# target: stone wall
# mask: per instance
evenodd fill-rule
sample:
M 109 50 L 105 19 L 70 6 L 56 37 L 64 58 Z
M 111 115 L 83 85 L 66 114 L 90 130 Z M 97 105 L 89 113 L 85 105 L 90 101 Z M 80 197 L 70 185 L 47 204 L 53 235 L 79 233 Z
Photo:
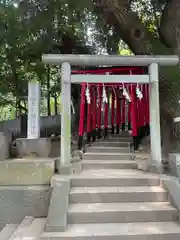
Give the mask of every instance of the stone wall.
M 13 140 L 20 137 L 25 137 L 27 136 L 27 120 L 25 116 L 24 118 L 23 116 L 18 118 L 17 119 L 5 121 L 0 122 L 0 132 L 4 132 L 5 135 L 9 137 Z M 40 120 L 41 136 L 43 137 L 47 137 L 56 132 L 57 132 L 58 135 L 60 132 L 60 128 L 61 116 L 59 115 L 54 115 L 56 116 L 41 117 Z M 74 118 L 72 116 L 72 123 L 74 122 Z M 26 121 L 26 122 L 23 123 L 23 121 Z
M 172 153 L 170 154 L 169 155 L 169 171 L 170 175 L 175 176 L 180 178 L 180 153 Z
M 26 216 L 42 217 L 46 217 L 48 213 L 48 209 L 50 201 L 51 193 L 51 188 L 49 185 L 45 186 L 0 186 L 0 231 L 6 224 L 10 223 L 19 224 L 24 218 Z
M 43 217 L 47 216 L 51 195 L 52 190 L 51 185 L 51 180 L 55 170 L 55 161 L 51 159 L 38 159 L 31 158 L 27 159 L 21 159 L 0 161 L 0 231 L 4 226 L 5 224 L 12 223 L 18 224 L 22 221 L 25 216 Z

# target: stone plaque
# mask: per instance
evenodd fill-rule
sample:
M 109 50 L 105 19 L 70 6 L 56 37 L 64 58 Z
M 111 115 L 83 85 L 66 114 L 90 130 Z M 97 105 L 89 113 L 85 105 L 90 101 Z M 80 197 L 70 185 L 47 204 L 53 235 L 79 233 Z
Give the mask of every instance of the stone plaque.
M 29 82 L 28 85 L 28 136 L 26 136 L 30 139 L 36 139 L 40 137 L 40 86 L 38 82 Z

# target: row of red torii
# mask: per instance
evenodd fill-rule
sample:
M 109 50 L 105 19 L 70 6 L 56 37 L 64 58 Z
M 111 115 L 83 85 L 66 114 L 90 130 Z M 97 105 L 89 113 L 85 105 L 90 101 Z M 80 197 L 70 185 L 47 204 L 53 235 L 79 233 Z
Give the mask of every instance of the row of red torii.
M 119 134 L 120 130 L 129 130 L 133 137 L 133 142 L 134 150 L 137 150 L 143 137 L 149 134 L 149 85 L 145 84 L 113 83 L 81 83 L 81 90 L 80 112 L 79 125 L 79 137 L 78 148 L 82 150 L 84 133 L 86 133 L 88 145 L 92 141 L 96 141 L 96 138 L 100 138 L 102 135 L 102 128 L 104 132 L 104 138 L 108 137 L 108 129 L 111 128 L 111 133 L 114 134 L 116 129 L 116 134 Z M 99 67 L 97 68 L 72 70 L 72 74 L 94 74 L 99 75 L 99 81 L 105 73 L 111 75 L 113 74 L 120 75 L 125 74 L 129 75 L 136 74 L 144 74 L 146 68 L 134 67 Z M 109 101 L 111 95 L 111 103 Z M 111 116 L 109 119 L 109 113 Z
M 82 108 L 87 109 L 86 120 L 87 118 L 86 131 L 92 134 L 93 130 L 100 127 L 100 103 L 98 106 L 96 101 L 99 93 L 99 100 L 103 100 L 104 110 L 104 122 L 103 124 L 106 130 L 109 124 L 107 120 L 108 116 L 107 90 L 111 89 L 112 96 L 111 111 L 111 126 L 115 125 L 113 112 L 115 109 L 112 105 L 115 98 L 117 105 L 121 102 L 122 115 L 118 112 L 120 108 L 116 107 L 116 127 L 121 126 L 124 130 L 124 102 L 127 102 L 130 110 L 128 116 L 129 121 L 131 122 L 132 134 L 135 138 L 139 136 L 139 130 L 142 126 L 147 135 L 150 129 L 151 155 L 150 167 L 158 172 L 162 172 L 161 155 L 160 115 L 159 110 L 159 76 L 158 66 L 172 66 L 177 65 L 179 60 L 177 56 L 124 56 L 102 55 L 76 55 L 46 54 L 42 56 L 43 62 L 47 64 L 61 65 L 61 101 L 62 105 L 61 110 L 61 158 L 60 163 L 62 167 L 66 167 L 70 166 L 71 152 L 71 83 L 81 84 L 81 113 L 79 128 L 79 136 L 82 137 L 85 131 L 83 122 L 85 119 L 85 112 Z M 96 68 L 94 73 L 90 69 L 85 72 L 84 70 L 75 72 L 70 68 L 73 66 L 101 66 Z M 113 67 L 114 71 L 107 70 L 108 66 L 118 66 L 118 68 Z M 118 96 L 118 92 L 122 92 L 123 97 L 121 100 Z M 126 67 L 126 72 L 122 71 L 122 67 Z M 106 70 L 105 70 L 102 66 L 106 66 Z M 88 103 L 85 108 L 84 103 Z M 97 114 L 97 119 L 94 113 L 93 112 Z M 102 93 L 102 98 L 100 96 Z

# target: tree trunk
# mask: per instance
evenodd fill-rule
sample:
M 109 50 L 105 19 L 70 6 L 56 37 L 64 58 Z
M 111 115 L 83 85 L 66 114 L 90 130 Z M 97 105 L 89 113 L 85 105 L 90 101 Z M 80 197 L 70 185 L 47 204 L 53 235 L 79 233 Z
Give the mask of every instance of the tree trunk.
M 179 18 L 180 10 L 180 1 L 178 0 L 172 0 L 170 1 L 169 1 L 165 8 L 161 17 L 160 32 L 165 40 L 166 44 L 168 47 L 173 49 L 176 54 L 180 53 L 179 52 L 179 48 L 180 34 L 179 36 L 180 28 L 180 16 Z
M 172 30 L 167 19 L 171 16 L 170 11 L 170 7 L 172 13 L 177 11 L 180 7 L 176 8 L 179 0 L 172 0 L 170 5 L 168 4 L 162 16 L 167 21 L 162 21 L 161 24 L 162 29 L 161 34 L 161 38 L 157 38 L 152 32 L 149 32 L 137 15 L 137 13 L 132 11 L 129 5 L 129 0 L 96 0 L 96 3 L 101 7 L 103 16 L 106 20 L 109 25 L 114 27 L 121 37 L 128 45 L 133 52 L 137 55 L 143 55 L 172 54 L 177 49 L 177 45 L 169 40 L 172 38 Z M 176 68 L 160 68 L 160 77 L 159 81 L 160 89 L 160 104 L 161 122 L 163 149 L 168 149 L 170 152 L 172 148 L 172 140 L 171 131 L 173 128 L 173 123 L 172 118 L 176 116 L 176 107 L 172 107 L 170 104 L 172 100 L 172 91 L 174 88 L 172 79 L 172 72 Z M 179 103 L 175 95 L 173 99 L 175 104 Z M 177 14 L 172 21 L 176 22 L 177 18 Z M 173 36 L 175 36 L 174 32 L 177 26 L 173 28 Z M 168 134 L 163 134 L 166 133 L 168 128 L 170 130 Z M 173 77 L 178 78 L 178 74 Z M 168 48 L 170 44 L 172 49 Z M 166 41 L 162 41 L 164 38 Z M 171 38 L 167 37 L 171 36 Z
M 13 56 L 9 56 L 9 62 L 11 66 L 12 74 L 15 81 L 15 92 L 16 104 L 15 108 L 16 106 L 16 119 L 19 115 L 20 117 L 20 96 L 19 91 L 20 93 L 19 88 L 19 82 L 18 75 L 16 71 L 16 64 L 14 59 Z

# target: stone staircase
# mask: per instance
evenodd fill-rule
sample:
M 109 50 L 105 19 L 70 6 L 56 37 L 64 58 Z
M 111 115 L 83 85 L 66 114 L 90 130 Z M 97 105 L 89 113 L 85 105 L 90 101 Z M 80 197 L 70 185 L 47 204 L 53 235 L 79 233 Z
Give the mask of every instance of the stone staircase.
M 82 163 L 84 171 L 80 174 L 70 176 L 71 180 L 71 186 L 69 196 L 69 206 L 67 216 L 67 228 L 65 232 L 45 232 L 44 227 L 46 223 L 46 218 L 41 219 L 29 217 L 25 218 L 19 226 L 10 224 L 5 226 L 0 235 L 0 240 L 180 240 L 180 234 L 179 213 L 177 209 L 170 204 L 169 199 L 168 192 L 161 187 L 160 176 L 141 172 L 134 169 L 136 165 L 133 159 L 133 155 L 130 151 L 130 145 L 127 139 L 121 143 L 116 137 L 106 142 L 97 142 L 92 145 L 84 155 Z
M 3 240 L 39 240 L 41 233 L 43 232 L 46 221 L 46 218 L 35 218 L 26 216 L 24 219 L 20 224 L 21 225 L 13 224 L 7 224 L 0 233 L 0 239 Z

